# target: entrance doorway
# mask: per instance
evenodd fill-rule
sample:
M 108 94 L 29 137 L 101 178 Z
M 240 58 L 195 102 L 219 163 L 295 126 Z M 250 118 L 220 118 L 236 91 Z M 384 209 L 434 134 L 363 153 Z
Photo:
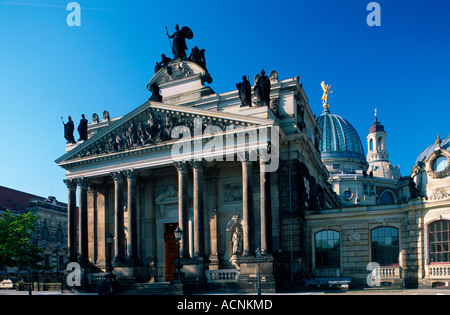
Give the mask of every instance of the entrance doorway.
M 165 247 L 164 245 L 165 255 L 165 281 L 171 281 L 173 278 L 173 274 L 175 271 L 175 267 L 174 262 L 178 255 L 177 248 L 177 243 L 174 234 L 174 230 L 178 227 L 178 223 L 168 223 L 164 225 L 164 241 Z

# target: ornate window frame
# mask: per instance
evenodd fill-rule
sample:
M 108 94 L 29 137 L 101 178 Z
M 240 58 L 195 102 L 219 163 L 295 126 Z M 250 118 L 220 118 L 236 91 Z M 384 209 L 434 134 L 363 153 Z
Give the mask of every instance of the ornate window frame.
M 450 175 L 450 153 L 444 150 L 440 149 L 438 149 L 431 154 L 426 165 L 426 169 L 427 173 L 430 177 L 435 179 L 438 178 L 444 178 Z M 433 166 L 435 162 L 439 157 L 446 157 L 448 161 L 447 167 L 444 170 L 440 171 L 435 171 L 433 167 Z

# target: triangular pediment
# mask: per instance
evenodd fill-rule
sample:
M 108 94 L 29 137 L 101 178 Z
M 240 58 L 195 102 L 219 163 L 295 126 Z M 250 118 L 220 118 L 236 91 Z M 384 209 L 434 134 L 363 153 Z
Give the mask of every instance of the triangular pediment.
M 208 126 L 216 126 L 225 131 L 235 127 L 266 126 L 274 125 L 274 121 L 271 119 L 260 118 L 228 113 L 183 106 L 165 104 L 158 102 L 154 102 L 148 101 L 130 113 L 114 121 L 81 144 L 75 147 L 54 162 L 62 166 L 68 162 L 75 162 L 87 159 L 103 156 L 112 156 L 131 151 L 136 151 L 149 148 L 163 144 L 171 144 L 178 140 L 171 138 L 171 132 L 174 127 L 181 126 L 185 126 L 190 129 L 193 136 L 195 134 L 194 128 L 200 128 L 196 125 L 200 121 L 202 125 L 202 130 Z

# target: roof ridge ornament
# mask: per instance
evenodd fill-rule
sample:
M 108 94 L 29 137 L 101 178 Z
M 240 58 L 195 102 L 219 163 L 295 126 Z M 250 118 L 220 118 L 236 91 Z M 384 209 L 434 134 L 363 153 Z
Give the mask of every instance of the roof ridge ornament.
M 326 85 L 324 81 L 322 81 L 321 84 L 322 89 L 324 93 L 323 92 L 322 99 L 323 104 L 324 112 L 329 112 L 328 95 L 329 94 L 333 93 L 333 91 L 330 91 L 331 85 Z

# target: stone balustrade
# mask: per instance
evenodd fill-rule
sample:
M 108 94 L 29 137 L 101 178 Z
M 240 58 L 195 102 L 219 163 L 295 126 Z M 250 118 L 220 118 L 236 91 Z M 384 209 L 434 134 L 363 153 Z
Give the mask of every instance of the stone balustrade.
M 211 283 L 212 282 L 237 282 L 239 278 L 240 272 L 239 270 L 233 269 L 225 269 L 223 270 L 206 270 L 205 273 L 207 282 Z

